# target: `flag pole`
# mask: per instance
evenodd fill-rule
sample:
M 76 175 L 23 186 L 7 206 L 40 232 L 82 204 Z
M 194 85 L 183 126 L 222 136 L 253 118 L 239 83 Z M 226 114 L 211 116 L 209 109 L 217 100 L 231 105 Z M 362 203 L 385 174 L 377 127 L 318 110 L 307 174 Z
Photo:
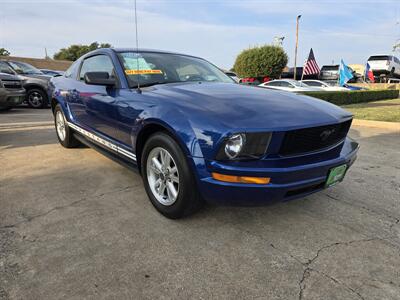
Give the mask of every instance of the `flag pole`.
M 294 80 L 296 80 L 296 72 L 297 58 L 298 42 L 298 38 L 299 24 L 299 20 L 301 17 L 301 15 L 298 15 L 296 19 L 296 39 L 295 50 L 294 67 Z

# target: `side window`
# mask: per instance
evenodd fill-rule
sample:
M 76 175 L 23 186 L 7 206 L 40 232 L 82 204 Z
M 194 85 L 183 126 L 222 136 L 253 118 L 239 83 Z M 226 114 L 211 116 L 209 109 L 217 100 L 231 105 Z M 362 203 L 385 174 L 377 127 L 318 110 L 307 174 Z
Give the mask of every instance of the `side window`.
M 400 64 L 400 60 L 396 57 L 394 57 L 394 61 L 399 64 Z
M 110 78 L 115 76 L 114 75 L 114 68 L 113 64 L 111 60 L 108 56 L 104 55 L 98 55 L 87 58 L 83 61 L 79 77 L 80 80 L 84 80 L 84 77 L 85 73 L 90 72 L 106 72 L 109 74 Z
M 65 71 L 64 76 L 68 78 L 76 78 L 76 75 L 79 64 L 77 60 L 76 62 L 75 62 Z
M 280 83 L 278 82 L 269 82 L 265 85 L 270 86 L 280 86 Z
M 312 86 L 321 86 L 321 84 L 318 84 L 320 83 L 310 81 L 309 83 L 308 81 L 303 83 L 307 84 L 305 85 Z
M 281 81 L 280 84 L 280 86 L 284 87 L 293 88 L 293 87 L 290 83 L 283 81 Z

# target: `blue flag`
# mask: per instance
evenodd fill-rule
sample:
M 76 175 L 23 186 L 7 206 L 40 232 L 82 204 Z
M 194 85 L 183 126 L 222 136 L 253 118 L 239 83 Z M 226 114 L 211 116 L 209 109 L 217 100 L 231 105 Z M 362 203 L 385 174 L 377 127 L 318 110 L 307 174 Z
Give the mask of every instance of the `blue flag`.
M 353 78 L 353 75 L 351 71 L 347 65 L 341 59 L 341 62 L 339 70 L 339 86 L 344 86 L 349 80 Z

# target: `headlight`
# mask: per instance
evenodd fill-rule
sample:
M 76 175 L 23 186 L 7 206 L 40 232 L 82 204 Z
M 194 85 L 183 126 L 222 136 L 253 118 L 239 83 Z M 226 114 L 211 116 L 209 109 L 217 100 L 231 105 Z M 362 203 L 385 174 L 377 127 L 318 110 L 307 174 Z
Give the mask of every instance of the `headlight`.
M 229 159 L 233 159 L 237 157 L 240 153 L 245 143 L 246 139 L 245 135 L 243 134 L 236 134 L 234 135 L 233 135 L 226 141 L 224 149 L 226 155 Z
M 270 142 L 273 133 L 260 132 L 262 133 L 237 133 L 232 135 L 225 139 L 220 148 L 215 159 L 220 160 L 233 160 L 258 159 L 265 154 Z

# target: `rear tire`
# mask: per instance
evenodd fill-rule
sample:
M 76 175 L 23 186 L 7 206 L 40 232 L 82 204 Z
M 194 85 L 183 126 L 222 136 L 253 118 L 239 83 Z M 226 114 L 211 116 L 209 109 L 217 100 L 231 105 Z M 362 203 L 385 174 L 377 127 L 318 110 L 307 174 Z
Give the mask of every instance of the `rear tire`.
M 65 116 L 61 107 L 60 104 L 57 104 L 54 110 L 54 118 L 55 126 L 57 137 L 61 145 L 66 148 L 74 148 L 80 145 L 80 142 L 73 136 L 73 132 L 72 131 L 69 127 L 66 120 Z
M 159 132 L 151 136 L 147 141 L 142 152 L 141 167 L 144 185 L 148 196 L 154 207 L 167 218 L 176 219 L 192 214 L 201 208 L 204 203 L 198 191 L 196 181 L 181 149 L 174 139 L 165 133 Z

